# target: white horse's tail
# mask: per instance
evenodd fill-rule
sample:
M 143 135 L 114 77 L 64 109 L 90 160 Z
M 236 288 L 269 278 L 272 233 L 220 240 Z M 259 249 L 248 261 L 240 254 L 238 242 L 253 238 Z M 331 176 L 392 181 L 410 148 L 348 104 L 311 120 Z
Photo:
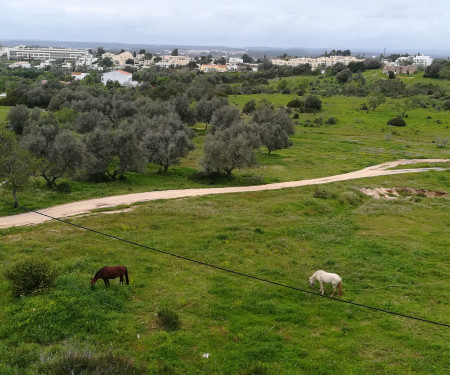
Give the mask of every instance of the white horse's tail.
M 338 285 L 338 293 L 339 297 L 342 297 L 342 280 L 341 280 Z

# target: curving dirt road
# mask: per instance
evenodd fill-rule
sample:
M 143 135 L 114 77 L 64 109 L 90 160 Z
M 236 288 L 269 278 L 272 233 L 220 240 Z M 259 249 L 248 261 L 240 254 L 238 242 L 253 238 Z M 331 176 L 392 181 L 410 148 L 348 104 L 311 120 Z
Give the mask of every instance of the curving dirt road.
M 93 209 L 113 207 L 120 205 L 128 205 L 133 203 L 140 202 L 163 199 L 169 199 L 200 196 L 212 194 L 220 194 L 261 191 L 320 184 L 339 181 L 362 178 L 406 173 L 432 171 L 443 171 L 450 168 L 435 168 L 389 169 L 401 165 L 420 163 L 450 162 L 450 159 L 403 159 L 365 168 L 361 170 L 343 174 L 320 178 L 262 185 L 215 188 L 185 189 L 178 190 L 156 191 L 92 199 L 65 204 L 39 210 L 43 214 L 57 218 L 62 218 L 87 213 Z M 30 212 L 11 216 L 0 217 L 0 228 L 4 228 L 27 225 L 38 224 L 51 220 L 51 218 L 37 214 L 37 213 Z

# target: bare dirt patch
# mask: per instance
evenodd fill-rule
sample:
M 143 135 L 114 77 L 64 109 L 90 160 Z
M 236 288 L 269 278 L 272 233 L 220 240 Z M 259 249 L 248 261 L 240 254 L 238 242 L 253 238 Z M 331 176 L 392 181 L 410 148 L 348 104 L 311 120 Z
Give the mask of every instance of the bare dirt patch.
M 444 196 L 449 195 L 445 192 L 434 191 L 423 189 L 417 189 L 409 187 L 394 187 L 392 188 L 372 188 L 374 189 L 366 188 L 361 188 L 360 191 L 367 195 L 377 199 L 382 199 L 380 198 L 389 199 L 398 199 L 399 197 L 416 196 L 431 198 L 435 198 Z

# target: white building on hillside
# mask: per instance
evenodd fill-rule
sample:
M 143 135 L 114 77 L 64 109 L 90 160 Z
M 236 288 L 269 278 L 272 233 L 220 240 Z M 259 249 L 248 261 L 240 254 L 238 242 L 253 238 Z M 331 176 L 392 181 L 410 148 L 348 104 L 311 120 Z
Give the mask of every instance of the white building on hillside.
M 9 65 L 8 64 L 9 68 L 20 68 L 29 69 L 31 68 L 31 64 L 28 62 L 22 61 L 17 62 L 13 63 Z
M 413 63 L 416 65 L 428 66 L 432 64 L 433 60 L 434 59 L 429 56 L 419 55 L 416 55 L 413 59 Z
M 106 73 L 103 74 L 101 80 L 104 85 L 106 85 L 108 81 L 115 81 L 119 82 L 122 86 L 133 86 L 137 85 L 137 82 L 133 81 L 132 80 L 132 74 L 121 70 L 116 70 L 118 71 L 113 71 Z
M 239 64 L 243 64 L 243 59 L 241 58 L 233 57 L 229 57 L 228 62 L 228 64 L 232 64 L 236 65 Z
M 188 64 L 192 59 L 188 57 L 184 56 L 177 56 L 165 55 L 160 57 L 163 59 L 159 62 L 154 64 L 155 65 L 168 68 L 174 66 L 184 66 Z
M 288 60 L 282 59 L 272 59 L 271 61 L 274 65 L 278 65 L 297 66 L 303 64 L 310 64 L 312 69 L 330 67 L 337 63 L 342 63 L 347 65 L 351 62 L 357 62 L 364 61 L 364 59 L 359 59 L 353 56 L 330 56 L 328 57 L 321 57 L 315 58 L 305 57 L 293 58 Z
M 28 46 L 23 46 L 14 47 L 7 49 L 7 58 L 10 60 L 26 60 L 33 59 L 37 60 L 58 59 L 71 59 L 76 60 L 81 58 L 90 56 L 88 49 L 54 48 L 26 47 Z

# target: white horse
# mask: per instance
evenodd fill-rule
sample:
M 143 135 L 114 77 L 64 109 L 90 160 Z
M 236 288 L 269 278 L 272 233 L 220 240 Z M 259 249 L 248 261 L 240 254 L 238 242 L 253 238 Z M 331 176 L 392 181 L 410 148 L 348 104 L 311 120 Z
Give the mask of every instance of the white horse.
M 318 270 L 310 277 L 309 278 L 310 286 L 313 287 L 316 279 L 317 280 L 318 280 L 320 284 L 320 290 L 323 296 L 324 294 L 323 283 L 331 283 L 333 287 L 333 291 L 331 295 L 331 297 L 333 296 L 336 290 L 336 287 L 338 287 L 338 294 L 341 298 L 342 294 L 342 278 L 338 275 L 334 273 L 329 273 L 322 270 Z

